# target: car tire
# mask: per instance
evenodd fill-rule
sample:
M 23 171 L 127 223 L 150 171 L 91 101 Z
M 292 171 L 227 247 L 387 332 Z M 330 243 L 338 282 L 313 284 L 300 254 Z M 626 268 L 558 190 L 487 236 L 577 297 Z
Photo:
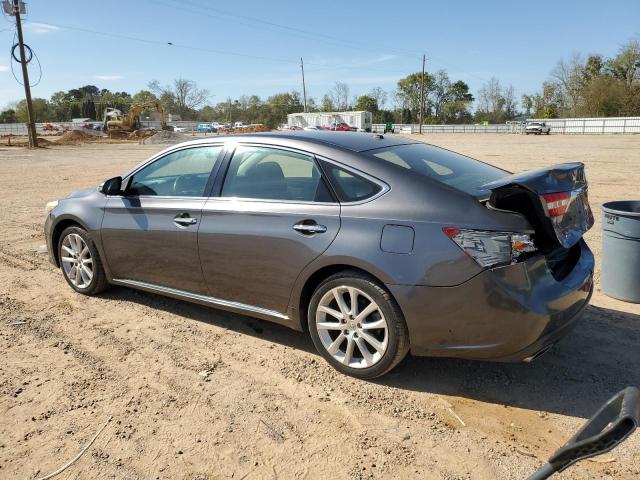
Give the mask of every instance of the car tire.
M 353 270 L 339 273 L 328 278 L 317 287 L 311 298 L 308 309 L 308 320 L 310 335 L 317 350 L 335 369 L 347 375 L 362 379 L 372 379 L 383 375 L 395 367 L 408 353 L 410 344 L 407 326 L 400 308 L 389 292 L 377 281 L 371 277 L 358 271 Z M 356 298 L 355 303 L 356 309 L 351 308 L 352 298 Z M 342 297 L 342 303 L 337 302 Z
M 109 285 L 98 251 L 88 232 L 79 226 L 72 226 L 65 229 L 60 236 L 57 247 L 58 257 L 63 276 L 67 282 L 76 292 L 86 295 L 95 295 L 105 290 Z

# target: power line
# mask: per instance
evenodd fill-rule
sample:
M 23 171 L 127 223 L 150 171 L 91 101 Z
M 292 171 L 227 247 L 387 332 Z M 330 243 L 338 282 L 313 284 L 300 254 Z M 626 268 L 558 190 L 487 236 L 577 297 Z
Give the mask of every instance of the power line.
M 180 5 L 169 5 L 159 0 L 151 0 L 169 7 L 178 9 L 182 11 L 190 11 L 199 15 L 203 15 L 218 19 L 216 16 L 202 12 L 205 11 L 212 11 L 225 16 L 238 19 L 244 19 L 254 23 L 267 25 L 289 31 L 299 35 L 301 34 L 313 37 L 319 41 L 330 41 L 330 43 L 348 47 L 356 49 L 360 51 L 364 48 L 370 49 L 374 47 L 378 50 L 382 48 L 396 55 L 415 58 L 422 55 L 422 53 L 412 51 L 394 50 L 389 50 L 386 45 L 379 45 L 367 44 L 359 42 L 347 41 L 343 38 L 336 37 L 326 34 L 281 24 L 274 22 L 245 15 L 236 14 L 210 6 L 211 5 L 204 6 L 190 0 L 180 0 Z M 447 67 L 463 71 L 460 67 L 453 64 L 448 60 L 445 60 L 436 56 L 430 55 L 430 58 Z M 467 76 L 471 76 L 486 82 L 487 79 L 470 72 L 465 72 Z M 190 10 L 184 6 L 184 1 L 192 7 L 199 8 L 201 11 Z M 246 25 L 248 24 L 234 20 L 238 23 Z
M 207 52 L 222 55 L 232 56 L 291 64 L 299 64 L 298 60 L 272 57 L 210 48 L 183 44 L 173 42 L 143 38 L 125 34 L 103 31 L 70 25 L 66 25 L 36 20 L 38 22 L 62 29 L 87 33 L 138 42 L 153 45 L 167 46 L 176 48 Z M 356 63 L 337 65 L 329 65 L 317 63 L 307 63 L 306 66 L 315 66 L 314 71 L 318 71 L 336 69 L 353 69 L 373 71 L 389 73 L 389 69 L 378 69 L 360 65 Z
M 176 48 L 185 49 L 208 52 L 222 55 L 226 55 L 265 60 L 286 63 L 297 64 L 296 60 L 263 56 L 238 52 L 227 51 L 223 50 L 189 45 L 185 45 L 168 41 L 153 40 L 124 34 L 110 32 L 106 32 L 68 25 L 56 24 L 48 22 L 42 22 L 57 28 L 88 33 L 139 42 L 154 45 L 170 46 Z

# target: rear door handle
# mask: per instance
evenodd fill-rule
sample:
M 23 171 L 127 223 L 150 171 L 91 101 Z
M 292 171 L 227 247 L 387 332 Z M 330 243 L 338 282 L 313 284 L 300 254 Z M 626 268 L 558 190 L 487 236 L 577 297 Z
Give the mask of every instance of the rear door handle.
M 321 225 L 314 223 L 305 223 L 301 222 L 294 225 L 293 229 L 301 233 L 306 235 L 310 235 L 318 233 L 323 233 L 327 231 L 327 226 Z
M 174 217 L 173 221 L 180 226 L 185 226 L 193 225 L 197 223 L 197 219 L 189 216 L 188 217 L 188 213 L 186 216 L 178 216 Z

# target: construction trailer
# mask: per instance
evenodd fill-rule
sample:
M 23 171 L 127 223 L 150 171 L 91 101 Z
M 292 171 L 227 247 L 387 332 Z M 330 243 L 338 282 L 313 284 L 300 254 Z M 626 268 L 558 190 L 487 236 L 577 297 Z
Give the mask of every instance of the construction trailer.
M 287 122 L 289 127 L 313 127 L 317 126 L 322 127 L 329 128 L 332 123 L 345 123 L 359 131 L 371 131 L 372 123 L 372 113 L 367 111 L 346 111 L 344 112 L 328 112 L 298 113 L 288 114 Z

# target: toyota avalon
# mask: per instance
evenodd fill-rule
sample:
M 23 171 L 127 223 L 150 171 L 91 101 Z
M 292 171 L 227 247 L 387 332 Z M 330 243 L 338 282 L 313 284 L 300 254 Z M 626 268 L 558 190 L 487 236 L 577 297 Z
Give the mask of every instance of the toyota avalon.
M 50 257 L 72 289 L 82 294 L 96 295 L 112 284 L 134 288 L 268 320 L 299 330 L 307 330 L 320 354 L 338 371 L 361 378 L 374 378 L 392 369 L 408 354 L 505 361 L 531 361 L 559 340 L 578 320 L 591 296 L 594 258 L 581 236 L 593 225 L 583 164 L 570 162 L 517 175 L 451 151 L 401 137 L 360 133 L 300 131 L 212 137 L 172 146 L 125 173 L 104 182 L 100 187 L 83 190 L 48 204 L 45 230 Z

